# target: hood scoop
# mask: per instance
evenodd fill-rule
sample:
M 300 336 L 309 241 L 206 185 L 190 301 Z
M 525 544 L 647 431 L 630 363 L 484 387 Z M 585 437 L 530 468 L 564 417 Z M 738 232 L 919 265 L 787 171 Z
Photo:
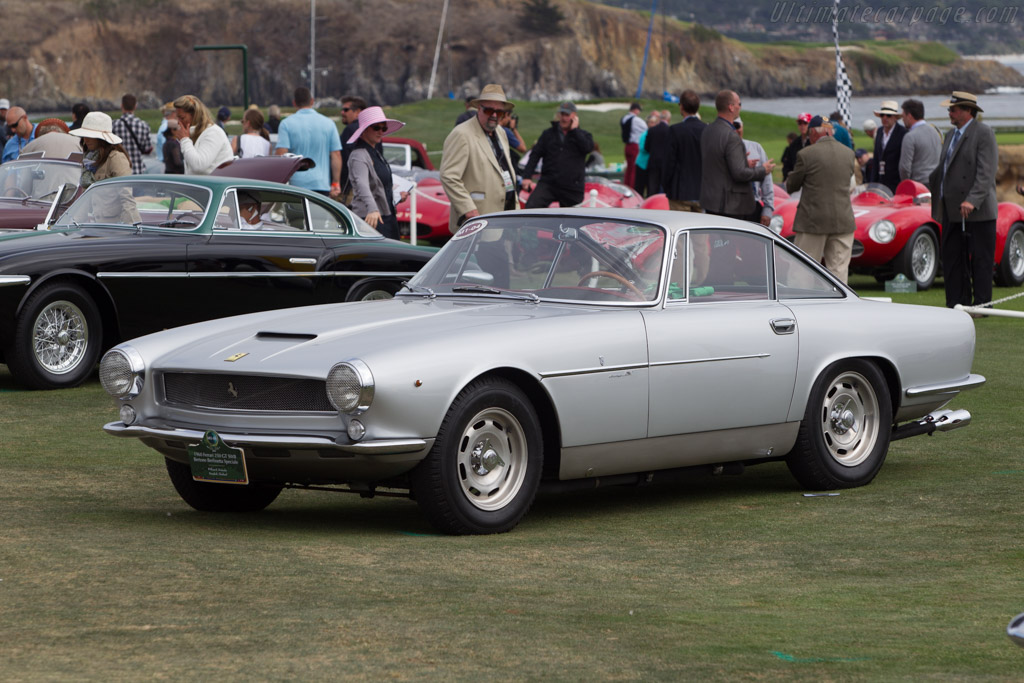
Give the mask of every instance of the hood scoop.
M 256 334 L 256 340 L 277 341 L 295 341 L 300 342 L 315 340 L 318 336 L 314 334 L 265 331 L 261 331 Z

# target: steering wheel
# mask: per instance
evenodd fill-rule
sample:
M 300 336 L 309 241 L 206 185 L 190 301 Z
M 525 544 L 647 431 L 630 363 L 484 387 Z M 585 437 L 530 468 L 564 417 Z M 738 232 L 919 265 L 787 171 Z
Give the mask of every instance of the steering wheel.
M 21 188 L 16 186 L 12 186 L 4 191 L 4 196 L 8 196 L 16 198 L 28 198 L 30 195 Z M 13 194 L 14 191 L 20 194 Z
M 583 276 L 576 286 L 583 286 L 586 281 L 593 277 L 606 277 L 615 280 L 623 285 L 629 290 L 641 299 L 645 299 L 644 293 L 632 283 L 616 273 L 600 270 L 591 272 Z

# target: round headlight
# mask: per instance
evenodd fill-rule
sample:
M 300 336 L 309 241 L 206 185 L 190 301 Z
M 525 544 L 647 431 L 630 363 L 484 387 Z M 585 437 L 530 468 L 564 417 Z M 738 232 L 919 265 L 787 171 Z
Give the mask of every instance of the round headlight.
M 768 226 L 770 230 L 771 230 L 777 234 L 781 234 L 784 223 L 784 219 L 778 215 L 773 215 Z
M 891 242 L 895 238 L 896 232 L 896 226 L 891 220 L 878 220 L 869 227 L 868 234 L 871 239 L 877 243 L 884 244 Z
M 117 398 L 129 398 L 138 395 L 143 387 L 145 365 L 140 355 L 131 347 L 121 346 L 107 352 L 101 361 L 99 375 L 102 387 L 111 395 Z
M 358 359 L 335 364 L 330 371 L 326 381 L 327 394 L 331 403 L 340 413 L 361 413 L 368 409 L 373 398 L 374 392 L 373 378 L 367 365 Z

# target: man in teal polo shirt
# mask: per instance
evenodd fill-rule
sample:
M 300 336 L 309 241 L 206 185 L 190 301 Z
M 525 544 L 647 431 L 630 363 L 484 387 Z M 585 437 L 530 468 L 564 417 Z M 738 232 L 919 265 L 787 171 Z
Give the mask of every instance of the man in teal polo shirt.
M 341 196 L 340 177 L 342 165 L 342 145 L 336 124 L 313 109 L 314 101 L 308 88 L 300 87 L 295 89 L 293 102 L 297 111 L 283 120 L 279 127 L 276 153 L 280 155 L 291 153 L 314 159 L 316 166 L 308 170 L 295 173 L 290 180 L 291 184 L 335 198 Z

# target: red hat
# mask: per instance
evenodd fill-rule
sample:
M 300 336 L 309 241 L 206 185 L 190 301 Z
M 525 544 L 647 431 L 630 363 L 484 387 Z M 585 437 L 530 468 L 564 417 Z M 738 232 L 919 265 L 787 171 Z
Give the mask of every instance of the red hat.
M 48 118 L 39 122 L 38 126 L 55 126 L 61 129 L 64 133 L 68 133 L 69 129 L 67 123 L 60 119 L 56 118 Z
M 808 123 L 812 120 L 812 115 L 806 112 L 800 114 L 797 118 L 797 123 Z

